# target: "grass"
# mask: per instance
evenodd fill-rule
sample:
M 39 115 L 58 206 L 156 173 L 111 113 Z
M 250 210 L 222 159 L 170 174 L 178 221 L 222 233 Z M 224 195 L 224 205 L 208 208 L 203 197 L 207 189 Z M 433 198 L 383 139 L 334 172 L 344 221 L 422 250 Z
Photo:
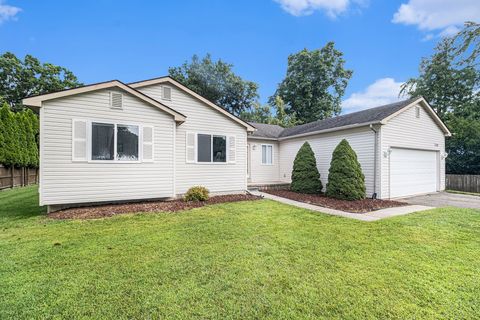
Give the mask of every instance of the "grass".
M 78 221 L 58 221 L 45 218 L 44 210 L 37 207 L 36 188 L 30 187 L 0 193 L 0 319 L 69 318 L 125 319 L 130 318 L 173 318 L 178 319 L 201 318 L 265 318 L 276 319 L 299 318 L 336 318 L 341 319 L 376 318 L 480 318 L 480 211 L 452 208 L 439 209 L 373 222 L 364 222 L 320 214 L 267 200 L 216 205 L 173 214 L 166 213 L 126 215 L 100 220 Z
M 458 194 L 471 195 L 476 196 L 480 196 L 480 193 L 470 192 L 461 191 L 455 190 L 446 190 L 446 192 L 451 193 Z

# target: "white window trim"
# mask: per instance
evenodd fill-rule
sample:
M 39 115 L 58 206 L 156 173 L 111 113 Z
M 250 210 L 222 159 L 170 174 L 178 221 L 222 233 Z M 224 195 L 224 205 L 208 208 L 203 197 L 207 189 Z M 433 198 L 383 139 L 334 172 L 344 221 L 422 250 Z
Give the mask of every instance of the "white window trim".
M 272 144 L 261 144 L 261 149 L 260 147 L 261 155 L 261 165 L 268 166 L 273 166 L 274 164 L 274 145 Z M 263 160 L 263 146 L 267 146 L 265 147 L 271 146 L 271 153 L 272 151 L 271 158 L 271 163 L 264 163 Z
M 87 159 L 88 163 L 109 163 L 132 164 L 143 163 L 143 125 L 139 123 L 135 123 L 127 121 L 125 122 L 121 121 L 101 120 L 96 119 L 94 120 L 87 120 Z M 110 124 L 114 125 L 114 160 L 92 160 L 92 123 L 99 123 Z M 138 155 L 138 160 L 134 161 L 122 160 L 117 160 L 117 125 L 130 125 L 139 127 Z
M 220 133 L 212 133 L 196 132 L 195 135 L 195 162 L 196 164 L 205 165 L 227 165 L 229 164 L 228 159 L 229 159 L 228 136 L 227 134 Z M 204 162 L 198 161 L 198 146 L 199 148 L 198 139 L 198 135 L 210 135 L 211 137 L 211 161 L 209 162 Z M 213 136 L 220 136 L 225 137 L 226 141 L 226 161 L 224 162 L 214 162 L 213 159 Z

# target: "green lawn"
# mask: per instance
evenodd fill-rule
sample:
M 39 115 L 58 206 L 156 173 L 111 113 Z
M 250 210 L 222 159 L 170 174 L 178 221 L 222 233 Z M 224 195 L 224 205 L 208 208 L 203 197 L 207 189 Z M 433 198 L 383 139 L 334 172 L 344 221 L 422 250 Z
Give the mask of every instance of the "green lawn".
M 480 211 L 449 208 L 433 210 L 375 222 L 364 222 L 315 213 L 266 200 L 218 205 L 172 214 L 167 213 L 126 215 L 101 220 L 79 221 L 54 221 L 46 218 L 43 210 L 37 207 L 36 188 L 28 188 L 0 192 L 0 319 L 65 318 L 105 318 L 116 319 L 139 318 L 238 318 L 242 319 L 257 318 L 283 319 L 292 318 L 423 318 L 480 318 Z

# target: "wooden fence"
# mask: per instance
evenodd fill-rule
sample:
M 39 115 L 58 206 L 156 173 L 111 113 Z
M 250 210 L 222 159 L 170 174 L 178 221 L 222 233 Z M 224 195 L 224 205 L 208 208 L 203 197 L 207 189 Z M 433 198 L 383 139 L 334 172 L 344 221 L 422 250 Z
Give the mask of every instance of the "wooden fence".
M 450 190 L 454 190 L 468 192 L 480 193 L 480 175 L 464 175 L 446 174 L 446 189 Z
M 0 190 L 2 189 L 11 188 L 17 186 L 24 186 L 32 184 L 36 184 L 38 181 L 38 169 L 32 168 L 7 168 L 0 164 Z

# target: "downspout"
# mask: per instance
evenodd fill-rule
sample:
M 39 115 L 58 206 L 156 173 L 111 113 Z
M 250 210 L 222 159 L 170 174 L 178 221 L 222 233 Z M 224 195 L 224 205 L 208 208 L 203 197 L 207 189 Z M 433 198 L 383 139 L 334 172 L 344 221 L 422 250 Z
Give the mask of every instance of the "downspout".
M 370 128 L 374 133 L 374 164 L 373 183 L 373 190 L 372 199 L 376 199 L 377 197 L 376 187 L 377 173 L 377 157 L 378 149 L 377 151 L 378 137 L 378 131 L 374 128 L 372 124 L 370 124 Z

